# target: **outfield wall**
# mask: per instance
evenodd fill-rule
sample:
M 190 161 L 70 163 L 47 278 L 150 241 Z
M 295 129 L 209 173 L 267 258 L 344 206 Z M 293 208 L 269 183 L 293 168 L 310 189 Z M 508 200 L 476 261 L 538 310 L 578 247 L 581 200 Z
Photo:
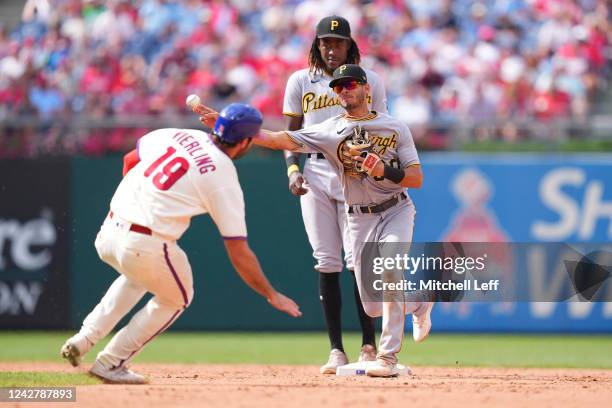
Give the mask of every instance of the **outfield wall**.
M 414 241 L 501 241 L 536 243 L 557 242 L 609 244 L 612 240 L 612 154 L 583 155 L 500 154 L 490 155 L 451 154 L 424 154 L 425 186 L 422 190 L 411 193 L 417 205 L 417 221 Z M 453 331 L 612 332 L 612 303 L 589 303 L 569 302 L 556 304 L 552 303 L 440 304 L 434 309 L 436 329 Z M 612 285 L 609 278 L 606 289 L 611 291 Z M 548 271 L 552 285 L 554 271 Z
M 3 161 L 0 165 L 0 328 L 76 328 L 116 276 L 115 272 L 98 260 L 93 244 L 99 226 L 108 211 L 108 204 L 121 175 L 121 160 L 119 156 L 103 158 L 78 158 L 46 161 Z M 612 241 L 612 155 L 552 155 L 504 154 L 495 156 L 439 153 L 422 155 L 425 176 L 424 189 L 411 193 L 417 207 L 415 241 L 462 241 L 567 242 L 608 243 Z M 296 299 L 305 313 L 301 319 L 291 319 L 272 310 L 267 303 L 244 285 L 229 264 L 221 239 L 209 217 L 196 218 L 181 244 L 190 257 L 194 273 L 195 297 L 191 306 L 173 327 L 183 329 L 228 330 L 317 330 L 323 328 L 317 290 L 317 278 L 300 215 L 299 201 L 289 194 L 281 154 L 265 155 L 259 153 L 238 161 L 238 168 L 245 195 L 250 243 L 274 285 Z M 612 308 L 608 303 L 506 304 L 440 304 L 434 309 L 435 329 L 453 331 L 533 331 L 612 332 Z M 358 329 L 349 279 L 346 273 L 343 282 L 345 328 Z

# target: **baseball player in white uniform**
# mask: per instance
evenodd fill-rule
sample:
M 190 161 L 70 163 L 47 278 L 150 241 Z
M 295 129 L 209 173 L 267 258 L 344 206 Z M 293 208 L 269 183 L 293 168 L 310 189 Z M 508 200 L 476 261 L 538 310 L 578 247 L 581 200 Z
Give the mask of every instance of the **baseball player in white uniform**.
M 401 297 L 393 296 L 382 301 L 368 301 L 363 283 L 369 279 L 363 279 L 362 274 L 372 274 L 371 270 L 361 268 L 361 254 L 366 242 L 391 243 L 404 243 L 406 252 L 412 239 L 415 211 L 415 207 L 405 190 L 409 188 L 421 188 L 422 174 L 417 153 L 410 131 L 406 125 L 388 115 L 370 110 L 367 104 L 367 96 L 370 92 L 366 72 L 357 65 L 345 64 L 336 69 L 329 85 L 337 94 L 346 113 L 335 116 L 321 123 L 297 131 L 277 132 L 262 130 L 259 137 L 254 139 L 254 143 L 265 147 L 303 152 L 319 152 L 325 156 L 341 180 L 346 206 L 356 276 L 362 301 L 367 314 L 373 317 L 382 316 L 382 330 L 376 363 L 368 366 L 365 373 L 370 376 L 398 376 L 397 357 L 403 340 L 405 315 L 411 313 L 413 317 L 413 339 L 419 343 L 428 336 L 431 326 L 430 314 L 433 306 L 428 293 L 416 293 L 413 301 L 408 301 L 402 292 Z M 355 130 L 367 132 L 374 151 L 363 157 L 350 151 L 348 158 L 346 146 L 348 140 L 354 137 Z M 355 174 L 355 168 L 362 174 Z
M 124 177 L 111 200 L 110 211 L 97 236 L 95 245 L 100 258 L 120 273 L 100 302 L 85 319 L 79 332 L 65 342 L 60 354 L 74 366 L 78 366 L 83 355 L 110 332 L 148 291 L 154 295 L 112 339 L 99 355 L 89 372 L 111 383 L 141 384 L 147 382 L 145 377 L 127 369 L 127 365 L 146 344 L 169 327 L 189 305 L 193 297 L 192 272 L 187 256 L 176 242 L 186 230 L 193 216 L 209 213 L 223 238 L 231 262 L 243 280 L 274 307 L 294 317 L 302 315 L 294 301 L 276 291 L 267 280 L 248 244 L 243 195 L 233 161 L 247 152 L 262 123 L 261 113 L 245 104 L 231 104 L 222 111 L 215 124 L 213 134 L 191 129 L 162 129 L 151 132 L 139 139 L 137 149 L 125 156 Z
M 321 153 L 308 153 L 302 174 L 299 165 L 299 153 L 285 152 L 290 191 L 295 195 L 300 196 L 302 216 L 309 241 L 316 261 L 315 270 L 319 272 L 319 293 L 330 341 L 330 354 L 328 362 L 319 369 L 324 374 L 336 374 L 336 367 L 349 363 L 342 341 L 340 273 L 343 269 L 342 251 L 344 247 L 344 260 L 354 279 L 354 268 L 341 183 L 334 169 Z M 296 130 L 316 124 L 344 112 L 338 98 L 329 87 L 333 70 L 344 63 L 359 64 L 360 54 L 357 44 L 352 38 L 348 20 L 338 16 L 330 16 L 322 19 L 317 25 L 315 37 L 309 55 L 309 67 L 292 73 L 287 83 L 284 98 L 283 112 L 287 119 L 287 130 Z M 358 361 L 369 361 L 376 359 L 374 320 L 365 313 L 359 295 L 356 283 L 354 283 L 354 294 L 362 330 L 362 348 Z M 368 95 L 368 106 L 377 112 L 386 113 L 386 96 L 383 81 L 372 71 L 366 69 L 372 93 Z

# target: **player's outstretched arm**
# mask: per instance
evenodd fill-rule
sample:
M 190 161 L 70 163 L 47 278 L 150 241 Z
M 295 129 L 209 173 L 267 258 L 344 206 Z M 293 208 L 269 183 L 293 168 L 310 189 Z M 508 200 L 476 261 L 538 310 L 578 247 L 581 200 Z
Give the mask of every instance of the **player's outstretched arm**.
M 302 146 L 293 140 L 286 132 L 282 131 L 276 132 L 264 129 L 261 129 L 259 135 L 253 139 L 253 143 L 260 146 L 275 150 L 286 150 L 296 152 L 301 150 Z
M 295 152 L 300 150 L 301 146 L 292 139 L 284 131 L 277 132 L 261 129 L 259 136 L 258 136 L 253 139 L 253 143 L 260 146 L 275 150 L 285 150 Z M 213 109 L 199 102 L 191 105 L 193 111 L 200 115 L 199 119 L 201 123 L 212 129 L 219 115 L 219 113 Z
M 245 283 L 258 293 L 267 299 L 270 304 L 277 309 L 286 313 L 293 317 L 298 317 L 302 315 L 298 306 L 293 300 L 278 292 L 271 285 L 261 269 L 260 265 L 256 256 L 250 248 L 246 239 L 239 239 L 237 240 L 229 239 L 224 240 L 227 253 L 233 266 Z

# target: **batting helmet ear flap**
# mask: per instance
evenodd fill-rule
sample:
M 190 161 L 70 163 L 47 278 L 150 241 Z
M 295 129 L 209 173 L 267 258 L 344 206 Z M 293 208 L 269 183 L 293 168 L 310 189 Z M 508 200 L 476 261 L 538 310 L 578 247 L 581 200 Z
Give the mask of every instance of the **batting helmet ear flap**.
M 213 134 L 223 143 L 233 145 L 244 139 L 256 136 L 260 129 L 263 121 L 261 113 L 256 109 L 249 105 L 241 103 L 233 103 L 224 108 L 220 113 L 213 130 Z

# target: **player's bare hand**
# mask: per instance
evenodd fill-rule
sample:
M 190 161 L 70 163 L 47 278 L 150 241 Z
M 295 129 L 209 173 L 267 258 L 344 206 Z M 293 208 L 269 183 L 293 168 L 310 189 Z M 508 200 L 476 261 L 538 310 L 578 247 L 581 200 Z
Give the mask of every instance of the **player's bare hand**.
M 210 128 L 213 128 L 218 117 L 219 117 L 219 113 L 215 110 L 203 104 L 199 104 L 194 107 L 194 112 L 200 115 L 199 119 L 201 123 Z
M 295 171 L 289 175 L 289 189 L 293 195 L 298 196 L 304 195 L 308 192 L 307 183 L 302 173 Z
M 300 317 L 302 314 L 298 305 L 290 298 L 278 292 L 276 292 L 266 300 L 275 308 L 288 314 L 293 317 Z

